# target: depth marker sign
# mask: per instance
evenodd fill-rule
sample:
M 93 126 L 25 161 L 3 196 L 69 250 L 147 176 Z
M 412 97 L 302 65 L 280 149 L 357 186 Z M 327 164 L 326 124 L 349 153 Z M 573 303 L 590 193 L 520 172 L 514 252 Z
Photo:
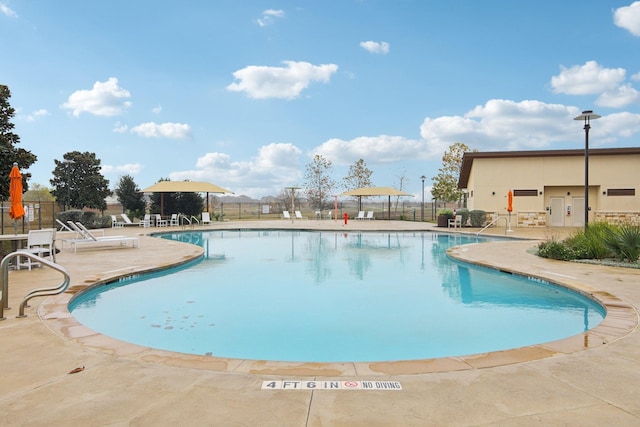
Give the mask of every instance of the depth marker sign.
M 377 390 L 398 391 L 402 390 L 401 382 L 397 381 L 362 381 L 358 380 L 340 381 L 291 380 L 279 380 L 277 381 L 263 381 L 261 389 L 264 390 Z

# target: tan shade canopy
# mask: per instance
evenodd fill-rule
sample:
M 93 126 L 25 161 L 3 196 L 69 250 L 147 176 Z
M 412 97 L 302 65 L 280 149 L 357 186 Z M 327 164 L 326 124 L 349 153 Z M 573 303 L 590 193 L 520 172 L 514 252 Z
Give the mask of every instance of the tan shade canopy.
M 411 194 L 389 187 L 364 187 L 353 190 L 347 191 L 342 193 L 341 196 L 355 196 L 359 197 L 374 196 L 388 196 L 388 219 L 391 220 L 391 196 L 412 196 Z
M 389 187 L 365 187 L 357 189 L 348 191 L 342 193 L 341 196 L 412 196 L 411 194 Z
M 231 191 L 207 182 L 185 181 L 161 181 L 140 191 L 144 193 L 181 192 L 212 193 L 224 193 L 235 194 Z

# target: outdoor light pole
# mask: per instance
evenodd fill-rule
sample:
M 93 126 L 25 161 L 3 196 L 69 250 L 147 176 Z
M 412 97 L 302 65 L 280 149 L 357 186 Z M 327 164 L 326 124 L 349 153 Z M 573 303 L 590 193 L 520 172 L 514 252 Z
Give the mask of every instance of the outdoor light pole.
M 422 182 L 422 192 L 421 211 L 421 221 L 424 222 L 424 183 L 426 178 L 423 174 L 420 178 Z
M 584 224 L 585 230 L 588 226 L 589 198 L 589 140 L 590 120 L 594 120 L 600 118 L 600 115 L 594 114 L 592 110 L 584 110 L 582 114 L 574 118 L 574 120 L 584 121 L 585 139 L 585 168 L 584 201 Z

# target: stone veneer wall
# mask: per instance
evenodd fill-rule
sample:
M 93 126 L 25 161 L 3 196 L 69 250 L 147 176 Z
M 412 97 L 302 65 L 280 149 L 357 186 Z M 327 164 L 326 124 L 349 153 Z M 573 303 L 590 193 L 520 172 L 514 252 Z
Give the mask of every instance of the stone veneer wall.
M 594 222 L 605 222 L 611 224 L 629 224 L 637 226 L 640 225 L 640 212 L 609 212 L 599 211 L 595 213 Z

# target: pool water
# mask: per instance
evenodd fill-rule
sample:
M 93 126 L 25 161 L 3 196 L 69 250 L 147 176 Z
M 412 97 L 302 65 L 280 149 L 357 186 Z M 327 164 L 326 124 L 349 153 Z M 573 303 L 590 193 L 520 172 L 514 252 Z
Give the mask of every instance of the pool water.
M 73 315 L 82 323 L 99 332 L 121 340 L 170 351 L 233 358 L 303 362 L 364 362 L 406 360 L 458 356 L 501 350 L 556 340 L 581 333 L 596 326 L 604 318 L 604 309 L 592 300 L 565 289 L 540 281 L 454 261 L 447 257 L 445 251 L 449 246 L 486 241 L 478 238 L 427 232 L 403 233 L 355 233 L 246 230 L 175 233 L 161 237 L 198 244 L 205 249 L 204 258 L 185 267 L 123 280 L 93 289 L 74 298 L 69 306 Z

